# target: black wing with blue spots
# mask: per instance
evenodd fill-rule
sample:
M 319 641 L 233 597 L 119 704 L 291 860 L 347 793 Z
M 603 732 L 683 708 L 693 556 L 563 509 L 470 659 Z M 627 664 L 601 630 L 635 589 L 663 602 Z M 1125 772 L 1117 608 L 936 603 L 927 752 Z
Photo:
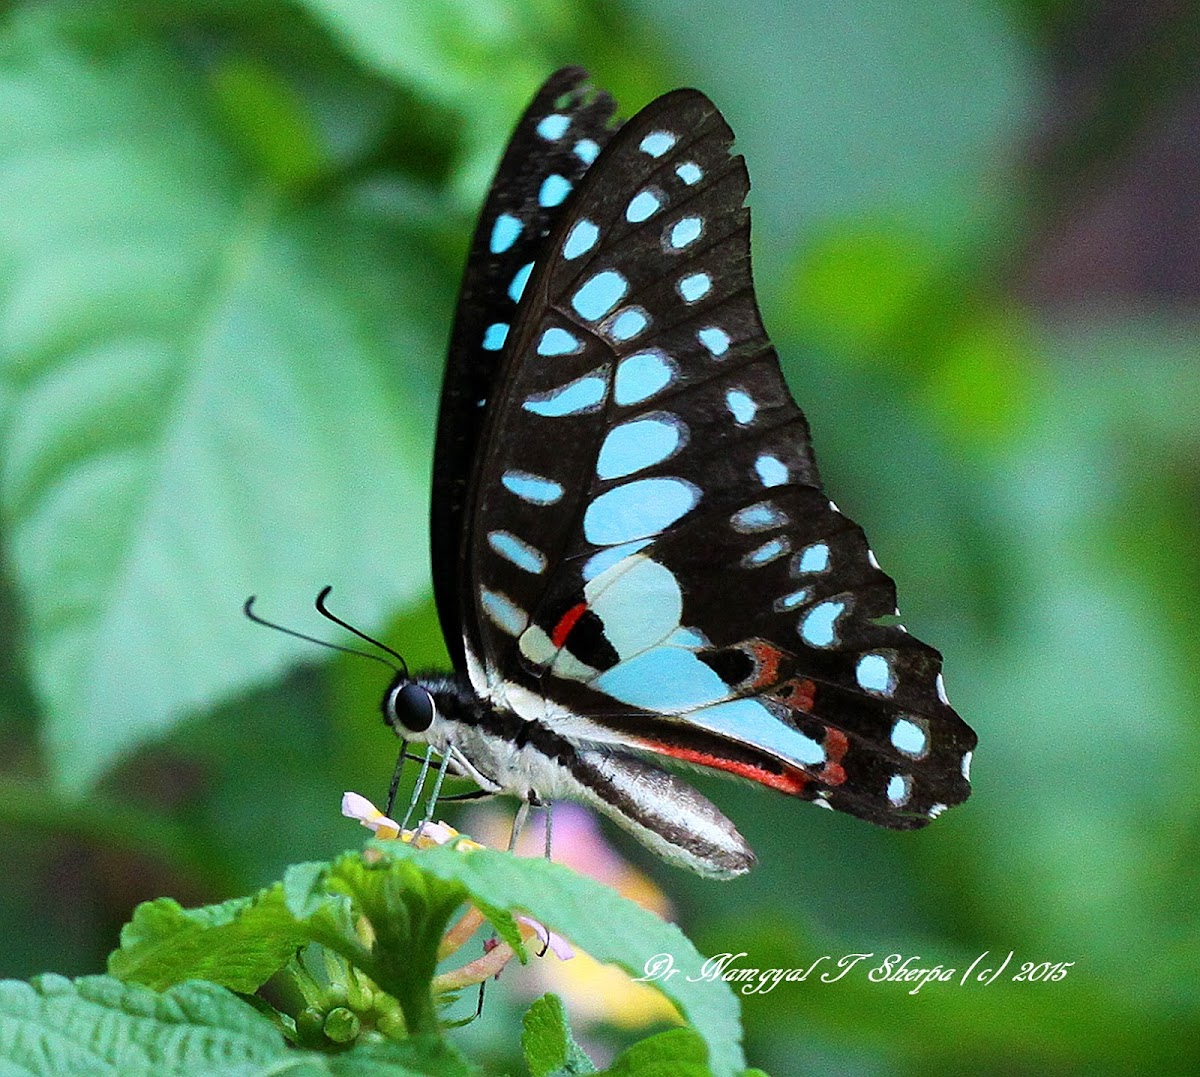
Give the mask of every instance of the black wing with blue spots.
M 541 88 L 515 128 L 484 205 L 471 244 L 461 287 L 443 382 L 433 474 L 434 499 L 431 508 L 431 541 L 435 598 L 446 643 L 456 668 L 463 669 L 463 628 L 460 618 L 461 547 L 468 482 L 475 464 L 486 404 L 492 393 L 499 360 L 517 310 L 514 285 L 535 261 L 548 235 L 564 211 L 566 197 L 613 135 L 615 103 L 609 95 L 592 89 L 582 68 L 570 67 L 556 72 Z
M 754 299 L 749 253 L 748 176 L 726 121 L 702 93 L 682 89 L 658 99 L 622 127 L 576 187 L 528 273 L 518 268 L 508 282 L 520 304 L 502 350 L 468 498 L 463 617 L 472 683 L 481 695 L 582 742 L 606 743 L 724 771 L 894 828 L 919 827 L 969 794 L 967 772 L 976 737 L 945 700 L 939 653 L 886 620 L 895 613 L 895 584 L 877 565 L 861 530 L 830 502 L 818 478 L 804 416 L 791 398 Z

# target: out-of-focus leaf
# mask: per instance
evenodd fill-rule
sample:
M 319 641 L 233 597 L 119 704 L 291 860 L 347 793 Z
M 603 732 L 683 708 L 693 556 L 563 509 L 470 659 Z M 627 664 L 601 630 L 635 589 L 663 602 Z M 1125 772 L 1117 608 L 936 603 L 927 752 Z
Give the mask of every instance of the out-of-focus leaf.
M 303 6 L 330 29 L 359 60 L 391 78 L 411 86 L 429 99 L 454 104 L 479 87 L 479 80 L 490 64 L 510 57 L 519 51 L 529 28 L 536 26 L 537 16 L 547 14 L 544 0 L 520 6 L 499 0 L 429 0 L 420 4 L 397 4 L 384 0 L 302 0 Z
M 219 65 L 214 72 L 213 85 L 222 114 L 250 157 L 283 188 L 300 187 L 318 177 L 330 165 L 314 124 L 306 114 L 299 96 L 279 74 L 261 62 L 244 58 L 233 58 Z
M 895 337 L 940 268 L 939 261 L 946 256 L 927 238 L 895 221 L 873 224 L 856 218 L 849 226 L 826 233 L 807 248 L 789 291 L 789 316 L 796 321 L 793 328 L 814 343 L 838 347 L 852 355 L 880 347 Z
M 911 220 L 918 230 L 957 245 L 994 210 L 1003 186 L 991 179 L 997 158 L 1022 135 L 1033 105 L 1035 58 L 1013 20 L 995 3 L 922 0 L 892 6 L 871 0 L 849 0 L 833 7 L 819 0 L 780 4 L 772 0 L 706 6 L 702 17 L 685 0 L 639 0 L 633 7 L 676 46 L 673 53 L 686 82 L 702 87 L 727 114 L 753 178 L 758 289 L 769 296 L 775 289 L 778 269 L 795 244 L 823 231 L 830 222 L 864 212 Z M 766 77 L 746 78 L 749 69 L 768 72 Z
M 423 289 L 418 265 L 396 270 L 386 305 L 375 306 L 377 270 L 359 261 L 369 242 L 351 221 L 291 208 L 235 162 L 211 126 L 200 90 L 166 50 L 39 8 L 11 13 L 0 54 L 0 370 L 7 394 L 1 496 L 15 577 L 29 613 L 33 673 L 48 715 L 45 738 L 54 777 L 67 791 L 82 791 L 120 755 L 186 715 L 267 676 L 300 648 L 242 622 L 238 606 L 252 590 L 271 597 L 267 613 L 298 626 L 318 585 L 337 583 L 336 604 L 367 629 L 427 585 L 425 526 L 428 402 L 413 389 L 433 347 L 419 329 Z
M 474 204 L 480 196 L 510 132 L 532 93 L 554 67 L 541 43 L 547 41 L 550 30 L 566 21 L 570 7 L 559 0 L 537 0 L 519 4 L 498 0 L 427 0 L 421 3 L 393 3 L 388 0 L 303 0 L 304 5 L 361 62 L 465 119 L 464 143 L 454 187 L 461 199 Z

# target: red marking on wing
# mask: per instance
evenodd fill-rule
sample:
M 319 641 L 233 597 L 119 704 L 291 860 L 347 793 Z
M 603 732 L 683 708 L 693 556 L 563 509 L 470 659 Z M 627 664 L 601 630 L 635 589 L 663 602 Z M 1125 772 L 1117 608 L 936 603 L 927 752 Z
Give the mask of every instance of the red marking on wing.
M 551 636 L 551 641 L 555 647 L 561 648 L 564 644 L 572 629 L 587 610 L 587 605 L 584 601 L 569 609 L 564 613 L 552 631 Z
M 641 741 L 642 745 L 648 749 L 681 761 L 712 768 L 750 779 L 766 786 L 791 795 L 800 795 L 810 779 L 800 770 L 787 769 L 782 773 L 775 773 L 750 763 L 718 756 L 708 752 L 675 746 L 659 742 Z
M 807 679 L 793 678 L 779 684 L 770 690 L 769 694 L 794 709 L 807 713 L 811 713 L 814 705 L 816 689 L 815 683 Z
M 751 683 L 744 688 L 755 690 L 764 688 L 774 683 L 777 679 L 779 663 L 784 654 L 779 649 L 760 639 L 748 641 L 750 651 L 758 667 Z
M 845 770 L 841 764 L 849 747 L 849 740 L 846 734 L 840 730 L 827 726 L 823 746 L 827 755 L 827 761 L 821 772 L 817 776 L 819 781 L 832 786 L 842 784 L 846 778 Z

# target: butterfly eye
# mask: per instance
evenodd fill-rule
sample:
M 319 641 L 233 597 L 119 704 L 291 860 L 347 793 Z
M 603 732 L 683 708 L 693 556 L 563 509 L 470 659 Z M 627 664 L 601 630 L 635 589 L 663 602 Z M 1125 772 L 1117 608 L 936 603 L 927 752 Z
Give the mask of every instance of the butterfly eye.
M 427 730 L 432 723 L 435 715 L 435 706 L 431 694 L 418 684 L 408 682 L 394 689 L 389 695 L 386 709 L 389 722 L 400 732 L 418 733 Z

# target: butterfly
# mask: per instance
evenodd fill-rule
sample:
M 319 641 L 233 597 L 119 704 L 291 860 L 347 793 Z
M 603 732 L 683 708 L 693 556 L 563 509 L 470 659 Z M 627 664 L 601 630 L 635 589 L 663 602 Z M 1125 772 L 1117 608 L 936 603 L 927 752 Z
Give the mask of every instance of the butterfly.
M 454 673 L 416 677 L 398 673 L 382 701 L 385 718 L 406 743 L 425 743 L 451 772 L 535 806 L 566 797 L 598 809 L 670 862 L 716 878 L 736 876 L 753 866 L 754 854 L 732 823 L 677 773 L 679 764 L 732 775 L 887 827 L 916 829 L 967 797 L 974 734 L 946 700 L 939 653 L 895 624 L 895 585 L 880 568 L 860 528 L 836 508 L 820 484 L 805 417 L 789 393 L 757 308 L 751 277 L 747 170 L 723 116 L 703 94 L 687 88 L 668 93 L 619 126 L 612 97 L 589 86 L 584 70 L 567 67 L 550 76 L 518 123 L 494 179 L 471 244 L 449 348 L 436 440 L 431 527 L 434 593 Z

